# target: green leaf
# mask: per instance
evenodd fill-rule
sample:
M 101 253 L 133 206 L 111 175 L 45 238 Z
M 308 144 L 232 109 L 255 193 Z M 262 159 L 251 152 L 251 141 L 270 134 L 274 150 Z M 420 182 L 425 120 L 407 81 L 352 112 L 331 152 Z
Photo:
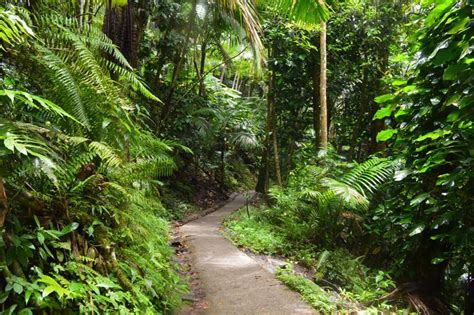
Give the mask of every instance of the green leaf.
M 407 84 L 407 80 L 397 79 L 395 80 L 393 80 L 391 84 L 394 86 L 403 86 Z
M 15 152 L 14 139 L 8 137 L 8 132 L 7 134 L 7 138 L 4 140 L 4 144 L 6 148 L 13 152 Z
M 453 4 L 455 0 L 445 0 L 441 1 L 437 1 L 437 5 L 436 6 L 425 19 L 425 23 L 426 27 L 430 27 L 435 23 L 440 21 L 442 17 L 442 16 Z
M 386 141 L 393 137 L 399 131 L 396 129 L 385 129 L 387 130 L 380 131 L 377 135 L 376 140 L 377 142 L 381 142 Z
M 444 71 L 443 76 L 443 80 L 446 81 L 455 80 L 459 77 L 460 73 L 469 68 L 465 63 L 459 63 L 457 64 L 453 64 L 448 66 L 446 70 Z
M 390 117 L 392 112 L 392 107 L 389 105 L 385 107 L 378 110 L 374 115 L 373 120 L 375 120 L 382 119 L 386 117 Z
M 40 244 L 44 244 L 45 238 L 46 237 L 42 234 L 44 233 L 38 232 L 37 234 L 37 238 Z
M 48 286 L 43 290 L 42 295 L 43 298 L 46 297 L 52 293 L 55 292 L 55 287 L 53 286 Z
M 387 94 L 379 96 L 378 96 L 374 99 L 376 103 L 380 103 L 379 104 L 387 102 L 392 100 L 396 97 L 392 94 Z
M 430 194 L 426 193 L 421 193 L 423 194 L 420 194 L 410 201 L 410 205 L 413 206 L 417 206 L 430 197 Z
M 412 171 L 407 169 L 402 169 L 404 170 L 399 170 L 395 171 L 394 178 L 395 181 L 401 181 L 405 178 L 412 173 Z
M 452 133 L 448 130 L 438 130 L 436 131 L 430 132 L 426 134 L 421 136 L 414 140 L 415 142 L 419 142 L 423 141 L 427 139 L 435 140 L 441 137 Z
M 438 257 L 431 260 L 432 265 L 433 264 L 438 264 L 443 262 L 447 259 L 445 258 Z
M 468 17 L 463 18 L 465 19 L 461 19 L 457 21 L 456 22 L 448 32 L 448 34 L 452 34 L 451 35 L 459 32 L 460 31 L 464 30 L 467 28 L 466 25 L 470 20 L 470 18 Z
M 416 235 L 419 234 L 424 231 L 425 227 L 425 225 L 423 224 L 421 224 L 419 225 L 410 232 L 409 236 L 411 237 Z
M 7 300 L 9 296 L 9 293 L 6 289 L 5 292 L 0 292 L 0 304 L 2 304 Z
M 25 293 L 25 304 L 28 304 L 30 298 L 33 292 L 31 290 L 27 290 Z
M 448 122 L 452 122 L 456 121 L 459 117 L 460 113 L 459 111 L 455 111 L 451 113 L 450 113 L 447 117 L 446 121 Z
M 21 294 L 23 291 L 23 286 L 18 283 L 14 283 L 13 286 L 14 293 L 15 291 L 17 294 Z
M 76 230 L 79 226 L 79 223 L 75 222 L 73 222 L 73 223 L 67 226 L 61 230 L 61 234 L 64 235 L 65 235 L 71 232 Z

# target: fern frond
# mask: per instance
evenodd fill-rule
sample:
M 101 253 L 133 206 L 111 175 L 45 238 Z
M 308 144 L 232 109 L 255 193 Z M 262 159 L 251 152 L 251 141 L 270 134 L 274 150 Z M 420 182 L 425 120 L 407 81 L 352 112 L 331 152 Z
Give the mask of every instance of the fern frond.
M 57 86 L 62 86 L 64 93 L 61 93 L 62 95 L 63 104 L 82 124 L 88 128 L 90 127 L 89 117 L 85 108 L 86 107 L 82 99 L 80 89 L 76 81 L 67 64 L 52 51 L 46 47 L 37 44 L 37 50 L 43 54 L 42 59 L 48 68 L 52 70 L 55 74 L 51 77 Z
M 52 102 L 36 95 L 31 94 L 27 92 L 14 90 L 8 90 L 4 89 L 0 91 L 0 96 L 7 96 L 12 102 L 16 99 L 37 109 L 43 109 L 54 113 L 62 117 L 66 117 L 78 123 L 81 123 L 74 117 L 68 113 L 59 106 Z
M 341 182 L 350 186 L 357 190 L 361 195 L 366 196 L 374 194 L 378 190 L 380 186 L 393 177 L 397 165 L 396 161 L 382 158 L 372 158 L 358 165 L 342 177 Z
M 107 166 L 112 167 L 117 167 L 123 164 L 121 159 L 111 147 L 106 144 L 102 142 L 101 142 L 94 141 L 89 144 L 89 148 L 101 158 Z
M 7 46 L 11 46 L 20 43 L 25 40 L 28 36 L 34 36 L 34 32 L 32 30 L 23 19 L 14 12 L 15 7 L 13 6 L 8 9 L 0 6 L 0 50 L 5 50 Z
M 330 190 L 346 205 L 354 209 L 362 208 L 363 209 L 367 209 L 369 204 L 369 200 L 362 194 L 354 188 L 347 184 L 331 178 L 323 179 L 323 184 Z M 330 197 L 329 195 L 326 197 Z

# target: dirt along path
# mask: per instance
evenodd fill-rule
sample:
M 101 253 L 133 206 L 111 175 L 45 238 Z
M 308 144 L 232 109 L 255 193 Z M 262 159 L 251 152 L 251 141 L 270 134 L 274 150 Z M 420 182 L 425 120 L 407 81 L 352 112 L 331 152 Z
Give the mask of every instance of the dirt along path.
M 201 288 L 204 294 L 205 303 L 199 303 L 201 307 L 183 309 L 179 314 L 216 314 L 220 315 L 233 314 L 312 314 L 316 313 L 309 305 L 302 301 L 298 294 L 290 290 L 276 279 L 272 274 L 265 270 L 255 261 L 237 248 L 219 232 L 222 221 L 228 215 L 246 204 L 246 197 L 241 194 L 214 212 L 180 227 L 180 232 L 189 248 L 189 252 L 193 269 L 197 273 Z

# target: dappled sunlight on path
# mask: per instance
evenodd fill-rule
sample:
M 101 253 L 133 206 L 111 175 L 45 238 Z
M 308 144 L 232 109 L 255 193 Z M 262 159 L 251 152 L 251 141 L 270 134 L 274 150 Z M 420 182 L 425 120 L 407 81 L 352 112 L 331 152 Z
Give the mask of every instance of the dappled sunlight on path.
M 237 248 L 218 231 L 224 217 L 246 204 L 246 199 L 244 195 L 238 195 L 237 197 L 215 212 L 182 226 L 180 230 L 189 246 L 193 269 L 197 272 L 204 291 L 207 308 L 182 311 L 182 314 L 310 314 L 315 314 L 311 307 L 302 301 L 298 294 L 288 289 L 265 270 L 255 261 Z

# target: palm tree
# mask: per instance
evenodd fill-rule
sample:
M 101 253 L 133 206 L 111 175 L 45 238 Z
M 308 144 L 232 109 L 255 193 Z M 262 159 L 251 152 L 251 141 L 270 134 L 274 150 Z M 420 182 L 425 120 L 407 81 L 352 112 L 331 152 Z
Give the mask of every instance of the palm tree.
M 138 62 L 138 49 L 140 40 L 145 26 L 148 20 L 147 13 L 155 2 L 146 1 L 142 0 L 137 3 L 125 0 L 103 0 L 108 3 L 104 20 L 104 33 L 113 40 L 115 44 L 120 47 L 122 52 L 127 58 L 132 66 L 136 67 Z M 219 0 L 214 4 L 229 16 L 236 16 L 238 21 L 244 29 L 257 60 L 257 65 L 261 64 L 263 47 L 260 37 L 261 28 L 253 0 Z M 190 14 L 189 29 L 193 27 L 193 20 L 197 14 L 196 9 L 197 1 L 193 0 L 191 13 Z M 186 54 L 187 47 L 183 47 Z

